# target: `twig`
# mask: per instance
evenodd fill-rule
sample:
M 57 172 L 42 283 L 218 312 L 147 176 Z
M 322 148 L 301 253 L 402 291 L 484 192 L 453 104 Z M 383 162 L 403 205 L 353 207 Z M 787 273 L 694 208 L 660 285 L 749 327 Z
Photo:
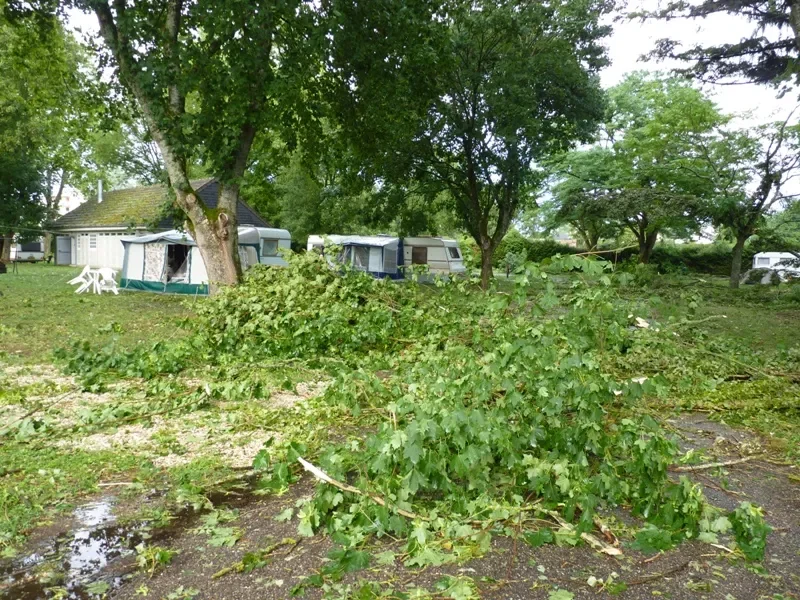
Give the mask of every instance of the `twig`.
M 742 458 L 734 460 L 709 463 L 698 465 L 691 465 L 675 467 L 670 470 L 678 472 L 692 472 L 700 470 L 705 470 L 736 465 L 748 462 L 755 459 L 760 458 L 762 454 L 752 455 Z
M 258 557 L 263 560 L 269 557 L 274 551 L 283 546 L 287 545 L 291 546 L 287 554 L 292 551 L 299 541 L 292 538 L 284 538 L 279 542 L 274 543 L 261 550 L 257 551 Z M 218 579 L 232 572 L 241 572 L 245 569 L 244 561 L 240 561 L 230 566 L 222 569 L 212 575 L 212 579 Z
M 667 576 L 675 573 L 683 569 L 689 565 L 691 561 L 687 561 L 683 563 L 666 571 L 647 576 L 637 579 L 626 582 L 624 582 L 628 585 L 638 585 L 650 582 Z
M 382 506 L 387 506 L 386 500 L 376 495 L 366 493 L 359 489 L 336 480 L 331 477 L 326 473 L 300 456 L 298 460 L 305 470 L 309 472 L 317 478 L 344 491 L 367 497 Z M 429 521 L 429 518 L 417 514 L 400 508 L 392 507 L 397 513 L 408 518 Z

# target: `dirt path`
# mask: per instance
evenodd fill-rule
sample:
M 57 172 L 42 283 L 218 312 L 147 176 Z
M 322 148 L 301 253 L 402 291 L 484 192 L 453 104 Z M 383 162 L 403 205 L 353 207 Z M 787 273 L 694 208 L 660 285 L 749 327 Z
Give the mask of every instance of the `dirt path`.
M 759 459 L 726 468 L 687 474 L 702 485 L 710 502 L 729 510 L 745 499 L 763 507 L 768 522 L 775 530 L 769 537 L 764 564 L 750 566 L 721 548 L 693 541 L 661 554 L 647 556 L 623 545 L 624 555 L 619 558 L 608 557 L 585 547 L 559 547 L 551 544 L 535 549 L 506 537 L 494 536 L 490 553 L 468 562 L 418 570 L 407 569 L 399 563 L 373 567 L 348 574 L 339 585 L 358 589 L 360 580 L 382 582 L 383 589 L 406 590 L 416 587 L 432 590 L 444 576 L 465 580 L 476 590 L 475 596 L 490 599 L 547 599 L 558 589 L 571 593 L 562 598 L 584 599 L 610 596 L 633 599 L 674 598 L 710 598 L 723 600 L 800 599 L 800 470 Z M 95 509 L 93 524 L 79 520 L 77 530 L 62 539 L 59 560 L 71 575 L 51 586 L 67 589 L 67 598 L 90 598 L 85 583 L 99 578 L 110 585 L 107 598 L 132 600 L 137 599 L 259 600 L 289 598 L 294 587 L 325 565 L 327 552 L 335 546 L 328 537 L 298 538 L 296 521 L 275 520 L 285 509 L 294 507 L 296 501 L 311 494 L 314 482 L 305 477 L 282 496 L 229 497 L 227 503 L 238 511 L 236 519 L 224 525 L 240 529 L 243 536 L 231 547 L 213 547 L 207 534 L 197 532 L 198 518 L 180 520 L 149 543 L 180 551 L 169 565 L 151 577 L 136 568 L 134 553 L 119 546 L 142 538 L 142 531 L 120 528 L 102 508 Z M 712 452 L 721 459 L 738 457 L 740 451 L 757 448 L 757 437 L 707 420 L 703 415 L 683 415 L 670 423 L 682 437 L 684 447 Z M 23 600 L 54 597 L 45 584 L 33 583 L 44 567 L 27 568 L 22 560 L 0 568 L 0 599 Z M 215 579 L 213 575 L 241 560 L 247 553 L 268 547 L 288 537 L 300 541 L 278 547 L 264 565 L 247 573 L 233 572 Z M 326 598 L 373 597 L 348 595 L 342 589 L 325 592 L 317 587 L 306 587 L 304 598 Z M 80 549 L 89 545 L 97 555 L 93 564 Z M 393 548 L 390 542 L 383 542 L 374 552 Z M 603 590 L 603 581 L 615 583 Z M 37 559 L 27 556 L 30 567 Z

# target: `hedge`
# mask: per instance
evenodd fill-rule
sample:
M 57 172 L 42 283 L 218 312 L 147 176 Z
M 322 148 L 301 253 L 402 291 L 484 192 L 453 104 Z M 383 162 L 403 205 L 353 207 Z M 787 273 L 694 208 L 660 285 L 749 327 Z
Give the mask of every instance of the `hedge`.
M 732 245 L 723 243 L 703 244 L 688 244 L 658 243 L 654 249 L 650 261 L 661 273 L 693 272 L 721 276 L 729 275 L 731 267 Z M 574 254 L 585 250 L 565 245 L 551 239 L 530 239 L 512 229 L 503 240 L 495 252 L 492 265 L 497 269 L 505 269 L 507 256 L 511 254 L 529 261 L 539 262 L 556 254 Z M 480 254 L 477 246 L 471 238 L 460 239 L 461 246 L 467 260 L 477 267 L 480 263 Z M 600 256 L 617 263 L 636 260 L 638 253 L 637 248 L 629 248 L 616 254 L 608 254 Z M 742 266 L 743 273 L 751 267 L 755 251 L 751 248 L 746 247 L 743 253 Z

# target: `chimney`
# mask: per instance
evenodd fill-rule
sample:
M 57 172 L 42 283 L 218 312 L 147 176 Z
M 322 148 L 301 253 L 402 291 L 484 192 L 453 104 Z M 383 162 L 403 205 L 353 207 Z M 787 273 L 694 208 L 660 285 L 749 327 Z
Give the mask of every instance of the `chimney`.
M 103 201 L 103 181 L 99 179 L 97 189 L 97 202 L 100 203 Z

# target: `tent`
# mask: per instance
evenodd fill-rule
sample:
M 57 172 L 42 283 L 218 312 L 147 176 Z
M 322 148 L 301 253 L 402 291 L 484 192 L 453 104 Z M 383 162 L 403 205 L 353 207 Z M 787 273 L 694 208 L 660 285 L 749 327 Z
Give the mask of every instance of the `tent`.
M 198 247 L 189 234 L 175 230 L 135 237 L 121 238 L 124 254 L 120 285 L 124 289 L 142 290 L 166 293 L 208 294 L 208 275 Z M 259 263 L 285 265 L 285 261 L 277 254 L 277 247 L 286 248 L 290 245 L 289 231 L 250 227 L 240 227 L 238 231 L 239 237 L 239 256 L 243 270 Z M 268 252 L 262 259 L 262 252 Z

